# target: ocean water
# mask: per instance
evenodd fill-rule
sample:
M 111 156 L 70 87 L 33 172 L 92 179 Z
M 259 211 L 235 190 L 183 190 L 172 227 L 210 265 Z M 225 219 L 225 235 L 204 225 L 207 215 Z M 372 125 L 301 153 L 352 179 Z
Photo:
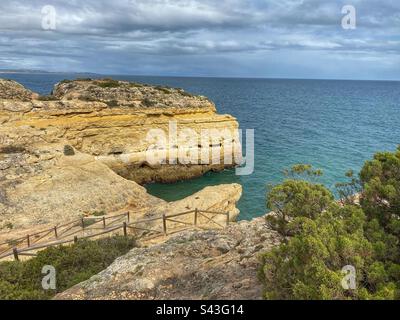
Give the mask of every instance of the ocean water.
M 235 182 L 243 185 L 243 195 L 238 205 L 243 220 L 264 214 L 267 210 L 264 202 L 268 184 L 280 183 L 284 178 L 282 171 L 295 163 L 309 163 L 325 172 L 320 181 L 334 191 L 335 182 L 344 181 L 344 174 L 349 168 L 358 172 L 365 160 L 370 159 L 376 151 L 394 151 L 400 142 L 400 82 L 367 81 L 303 80 L 264 79 L 183 78 L 173 77 L 111 76 L 115 78 L 154 84 L 180 87 L 190 92 L 207 96 L 215 102 L 219 113 L 229 113 L 237 118 L 242 129 L 255 129 L 255 172 L 248 176 L 236 176 L 234 170 L 229 170 L 219 173 L 209 173 L 200 178 L 171 184 L 153 184 L 146 186 L 150 193 L 167 200 L 177 200 L 194 193 L 206 186 Z M 16 80 L 33 90 L 42 94 L 48 94 L 55 83 L 61 80 L 88 76 L 73 74 L 4 74 L 0 76 Z

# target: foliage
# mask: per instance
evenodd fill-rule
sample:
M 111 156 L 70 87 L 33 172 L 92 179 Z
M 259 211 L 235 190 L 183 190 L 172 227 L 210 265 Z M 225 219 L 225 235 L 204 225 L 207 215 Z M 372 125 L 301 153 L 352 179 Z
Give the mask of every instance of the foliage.
M 348 205 L 353 204 L 356 202 L 357 196 L 361 191 L 361 187 L 360 180 L 356 177 L 354 176 L 354 172 L 353 170 L 349 170 L 345 175 L 351 181 L 338 183 L 335 185 L 339 196 L 339 201 L 343 204 L 341 205 L 350 204 Z
M 341 270 L 344 265 L 354 265 L 357 269 L 362 268 L 370 261 L 373 254 L 371 244 L 363 238 L 362 226 L 365 218 L 361 210 L 349 207 L 347 208 L 337 208 L 323 212 L 315 220 L 308 218 L 296 218 L 293 222 L 299 231 L 288 243 L 281 246 L 264 255 L 263 260 L 264 267 L 263 272 L 266 294 L 266 298 L 273 299 L 343 299 L 349 297 L 341 285 L 342 276 Z M 334 218 L 336 214 L 347 215 L 351 224 L 347 225 L 345 220 Z
M 171 94 L 172 92 L 171 88 L 164 86 L 156 86 L 155 88 L 160 91 L 166 94 Z
M 91 215 L 96 216 L 105 216 L 106 214 L 107 213 L 103 210 L 101 211 L 97 211 L 93 212 L 93 214 Z
M 280 185 L 274 187 L 269 193 L 267 197 L 267 206 L 275 213 L 267 216 L 267 223 L 285 237 L 291 234 L 288 223 L 296 217 L 305 217 L 314 219 L 333 202 L 334 197 L 330 191 L 320 184 L 313 184 L 307 181 L 295 180 L 286 180 Z
M 293 165 L 290 169 L 285 169 L 283 173 L 287 177 L 293 179 L 300 179 L 309 181 L 313 181 L 323 175 L 323 171 L 319 169 L 315 169 L 311 166 L 313 165 L 305 164 L 295 164 L 297 165 Z
M 273 188 L 266 200 L 272 210 L 280 212 L 280 219 L 284 216 L 285 220 L 275 219 L 276 225 L 269 223 L 273 228 L 289 237 L 278 247 L 263 255 L 260 275 L 265 287 L 265 298 L 272 299 L 400 299 L 400 172 L 400 149 L 394 153 L 377 153 L 372 161 L 366 161 L 358 179 L 350 170 L 346 175 L 351 181 L 337 185 L 342 201 L 335 203 L 327 191 L 323 191 L 322 186 L 305 181 L 289 180 Z M 354 266 L 356 271 L 356 288 L 348 291 L 341 285 L 344 278 L 342 268 L 348 265 Z M 361 192 L 360 205 L 353 203 L 354 191 Z M 307 171 L 307 166 L 299 166 L 297 171 Z
M 153 107 L 157 105 L 157 102 L 153 100 L 146 97 L 147 98 L 144 98 L 142 102 L 145 105 L 143 106 L 149 107 Z
M 106 88 L 115 88 L 120 87 L 120 82 L 116 80 L 110 79 L 105 79 L 101 81 L 97 81 L 96 83 L 99 87 Z
M 360 173 L 360 178 L 363 189 L 363 193 L 361 199 L 361 204 L 366 213 L 371 217 L 377 218 L 381 224 L 385 229 L 398 235 L 400 234 L 400 226 L 399 222 L 400 216 L 400 146 L 396 153 L 391 153 L 387 152 L 381 153 L 377 153 L 371 161 L 367 161 Z
M 119 105 L 118 101 L 116 100 L 108 100 L 110 101 L 106 101 L 106 104 L 110 107 L 118 107 Z
M 57 293 L 61 292 L 71 287 L 76 284 L 88 279 L 108 266 L 118 257 L 124 254 L 135 246 L 135 241 L 131 238 L 119 236 L 115 236 L 110 238 L 105 238 L 93 241 L 85 240 L 81 240 L 77 243 L 70 246 L 63 246 L 48 248 L 39 252 L 37 257 L 21 262 L 16 261 L 0 263 L 0 299 L 49 299 Z M 55 267 L 56 273 L 56 290 L 42 290 L 41 283 L 43 277 L 42 268 L 46 265 L 50 265 Z

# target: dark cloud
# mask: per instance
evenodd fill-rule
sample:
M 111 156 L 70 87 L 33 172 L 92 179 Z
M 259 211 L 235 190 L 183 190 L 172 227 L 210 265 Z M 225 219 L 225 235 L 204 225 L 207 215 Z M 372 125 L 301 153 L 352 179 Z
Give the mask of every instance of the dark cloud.
M 343 77 L 400 78 L 399 66 L 400 40 L 400 0 L 325 0 L 112 0 L 89 0 L 83 1 L 39 0 L 23 1 L 11 0 L 0 4 L 0 68 L 37 68 L 66 71 L 90 71 L 104 73 L 177 74 L 186 75 L 235 76 Z M 354 5 L 357 11 L 357 27 L 354 31 L 341 29 L 341 8 L 347 4 Z M 57 30 L 50 31 L 42 29 L 42 8 L 48 4 L 55 7 L 57 14 Z M 329 69 L 326 64 L 336 66 L 338 70 Z

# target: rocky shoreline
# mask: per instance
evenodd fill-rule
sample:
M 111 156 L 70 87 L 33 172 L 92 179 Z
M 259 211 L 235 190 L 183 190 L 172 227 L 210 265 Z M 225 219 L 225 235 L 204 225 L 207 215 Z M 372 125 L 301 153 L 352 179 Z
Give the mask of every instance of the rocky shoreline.
M 228 213 L 231 221 L 236 221 L 239 212 L 235 205 L 242 195 L 242 187 L 237 184 L 210 186 L 187 198 L 169 203 L 148 194 L 140 184 L 151 181 L 171 182 L 201 175 L 210 170 L 220 170 L 237 165 L 241 155 L 241 147 L 236 132 L 239 125 L 233 116 L 217 114 L 215 105 L 205 97 L 193 96 L 179 89 L 143 85 L 111 80 L 84 80 L 65 81 L 56 85 L 51 95 L 43 97 L 10 80 L 0 80 L 0 240 L 7 240 L 45 226 L 60 223 L 101 211 L 109 214 L 125 210 L 130 210 L 132 221 L 198 209 Z M 232 224 L 224 229 L 197 230 L 193 228 L 152 242 L 144 242 L 97 275 L 57 296 L 60 299 L 260 299 L 262 288 L 256 277 L 259 266 L 258 254 L 280 243 L 278 235 L 266 226 L 264 217 Z M 183 149 L 187 154 L 197 148 L 198 154 L 218 152 L 223 162 L 219 164 L 191 163 L 166 163 L 155 165 L 148 163 L 145 153 L 149 151 L 149 143 L 145 138 L 149 129 L 171 130 L 171 122 L 175 123 L 178 130 L 191 129 L 195 134 L 208 129 L 216 129 L 234 134 L 229 149 L 220 136 L 204 145 L 204 141 L 194 143 L 178 139 L 165 147 L 167 156 Z M 227 216 L 222 215 L 214 220 L 225 225 Z M 230 163 L 223 160 L 228 156 L 233 158 Z
M 232 141 L 231 155 L 233 162 L 226 164 L 222 163 L 225 155 L 221 137 L 216 137 L 218 144 L 203 146 L 200 141 L 195 143 L 177 139 L 174 143 L 168 141 L 163 152 L 168 155 L 181 151 L 190 154 L 195 148 L 198 155 L 205 150 L 210 153 L 217 151 L 221 156 L 222 164 L 182 163 L 151 164 L 148 160 L 148 154 L 156 154 L 161 150 L 151 149 L 152 145 L 146 136 L 149 130 L 161 130 L 169 134 L 171 123 L 175 124 L 177 130 L 191 130 L 195 133 L 209 129 L 227 130 L 234 134 L 238 126 L 236 119 L 229 115 L 218 115 L 214 104 L 205 97 L 192 95 L 182 90 L 107 79 L 97 80 L 82 79 L 73 81 L 66 80 L 56 85 L 50 96 L 40 96 L 14 81 L 0 80 L 0 230 L 7 231 L 43 224 L 61 222 L 98 211 L 110 213 L 128 208 L 139 213 L 137 219 L 171 207 L 168 203 L 148 194 L 140 184 L 152 181 L 170 182 L 199 176 L 210 170 L 218 170 L 237 165 L 235 157 L 241 150 L 239 141 Z M 236 186 L 213 187 L 223 200 Z M 215 209 L 217 201 L 202 204 L 205 209 Z M 219 208 L 233 210 L 232 217 L 236 217 L 238 213 L 230 204 Z M 213 190 L 207 198 L 212 199 Z

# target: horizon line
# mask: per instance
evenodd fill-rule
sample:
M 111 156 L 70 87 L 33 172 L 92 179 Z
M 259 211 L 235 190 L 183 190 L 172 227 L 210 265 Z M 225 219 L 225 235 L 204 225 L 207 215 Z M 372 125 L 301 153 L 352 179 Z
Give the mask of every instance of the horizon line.
M 311 80 L 334 81 L 364 81 L 395 82 L 399 82 L 400 79 L 351 79 L 329 78 L 313 78 L 281 77 L 274 77 L 252 76 L 215 76 L 193 75 L 164 75 L 146 74 L 110 73 L 102 73 L 86 71 L 79 72 L 75 71 L 49 71 L 38 69 L 0 69 L 0 75 L 3 74 L 74 74 L 78 75 L 81 74 L 83 75 L 88 74 L 100 76 L 116 76 L 149 77 L 181 78 L 193 78 L 226 79 L 239 79 L 262 80 Z

